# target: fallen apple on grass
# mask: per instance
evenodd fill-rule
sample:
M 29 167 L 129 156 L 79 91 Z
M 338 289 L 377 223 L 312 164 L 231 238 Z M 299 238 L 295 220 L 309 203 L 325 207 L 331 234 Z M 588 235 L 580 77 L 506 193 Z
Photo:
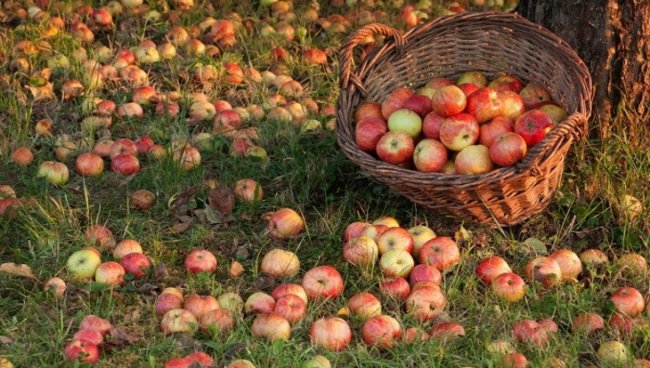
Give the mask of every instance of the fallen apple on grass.
M 352 339 L 352 332 L 348 323 L 343 319 L 336 317 L 324 317 L 313 322 L 309 331 L 310 340 L 312 344 L 323 348 L 330 351 L 342 351 L 349 345 Z

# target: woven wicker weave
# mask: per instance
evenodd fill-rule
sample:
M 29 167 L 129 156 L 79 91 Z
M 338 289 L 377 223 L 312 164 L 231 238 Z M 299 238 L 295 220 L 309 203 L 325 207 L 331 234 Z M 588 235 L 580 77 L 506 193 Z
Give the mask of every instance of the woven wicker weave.
M 345 154 L 364 171 L 397 192 L 425 208 L 459 217 L 467 221 L 504 226 L 513 225 L 543 211 L 551 200 L 561 181 L 566 154 L 573 142 L 584 137 L 588 130 L 588 118 L 591 112 L 592 88 L 591 77 L 586 66 L 566 42 L 544 28 L 514 14 L 489 12 L 485 13 L 467 13 L 441 18 L 413 29 L 405 34 L 381 24 L 372 24 L 365 26 L 349 37 L 339 53 L 341 92 L 337 107 L 337 140 Z M 398 167 L 381 161 L 359 149 L 354 140 L 354 112 L 358 105 L 366 100 L 381 102 L 390 91 L 401 86 L 420 87 L 433 77 L 441 76 L 455 78 L 467 70 L 478 70 L 493 78 L 499 72 L 511 73 L 526 82 L 532 82 L 546 87 L 555 101 L 563 105 L 571 114 L 550 132 L 545 139 L 534 147 L 522 161 L 513 167 L 498 169 L 485 174 L 468 176 L 418 172 Z M 353 68 L 354 49 L 373 35 L 382 35 L 392 39 L 369 53 Z

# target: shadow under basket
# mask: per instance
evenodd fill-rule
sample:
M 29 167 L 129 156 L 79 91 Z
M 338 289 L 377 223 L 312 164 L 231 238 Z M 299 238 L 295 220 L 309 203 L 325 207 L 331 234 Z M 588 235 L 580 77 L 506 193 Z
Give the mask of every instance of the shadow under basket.
M 551 201 L 561 181 L 566 155 L 573 142 L 586 137 L 593 93 L 590 73 L 584 63 L 566 42 L 546 29 L 515 14 L 488 12 L 484 13 L 467 13 L 441 18 L 415 28 L 404 34 L 399 31 L 381 24 L 367 24 L 349 37 L 341 49 L 339 58 L 341 91 L 337 106 L 337 141 L 347 157 L 354 162 L 366 173 L 426 209 L 455 216 L 466 221 L 501 226 L 514 225 L 543 211 Z M 354 111 L 364 101 L 382 102 L 389 92 L 399 87 L 418 88 L 434 77 L 456 78 L 465 71 L 481 71 L 492 79 L 500 73 L 512 74 L 526 83 L 531 82 L 546 88 L 555 102 L 560 104 L 570 113 L 569 117 L 554 127 L 544 140 L 533 147 L 522 161 L 512 167 L 496 169 L 485 174 L 468 176 L 418 172 L 383 162 L 358 148 L 354 138 L 355 128 Z M 354 49 L 376 35 L 386 36 L 385 44 L 372 50 L 353 68 Z

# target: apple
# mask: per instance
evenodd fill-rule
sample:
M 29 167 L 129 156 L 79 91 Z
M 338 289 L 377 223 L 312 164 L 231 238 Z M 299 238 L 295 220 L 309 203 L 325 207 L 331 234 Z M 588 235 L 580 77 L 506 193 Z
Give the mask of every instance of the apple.
M 113 250 L 113 257 L 117 260 L 119 260 L 128 254 L 135 253 L 144 253 L 140 243 L 138 241 L 131 239 L 124 239 L 117 244 Z
M 352 333 L 350 327 L 346 321 L 337 317 L 324 317 L 313 322 L 310 328 L 309 333 L 311 343 L 330 351 L 342 351 L 349 345 L 352 339 Z
M 343 239 L 346 242 L 356 237 L 360 236 L 363 231 L 363 229 L 370 223 L 364 222 L 353 222 L 347 226 L 344 232 Z
M 321 355 L 317 355 L 312 358 L 304 362 L 300 367 L 301 368 L 332 368 L 332 366 L 330 362 L 325 356 Z
M 614 305 L 616 311 L 629 317 L 633 317 L 641 313 L 645 307 L 645 302 L 641 293 L 636 289 L 632 287 L 621 287 L 614 292 L 609 298 L 609 299 Z
M 447 162 L 448 156 L 446 147 L 441 143 L 434 139 L 423 139 L 415 146 L 413 158 L 416 169 L 422 172 L 441 172 Z
M 98 331 L 104 336 L 109 333 L 112 327 L 111 323 L 105 319 L 92 314 L 84 317 L 80 323 L 79 330 L 83 330 Z
M 398 220 L 391 216 L 385 215 L 379 217 L 372 222 L 372 225 L 377 226 L 384 226 L 387 230 L 391 228 L 400 227 Z M 381 230 L 379 235 L 384 232 Z
M 109 261 L 103 263 L 98 266 L 95 272 L 95 281 L 98 283 L 105 284 L 111 286 L 121 286 L 124 282 L 125 269 L 118 263 L 113 261 Z
M 308 297 L 306 292 L 304 288 L 297 284 L 280 284 L 272 291 L 271 295 L 276 301 L 286 295 L 295 295 L 302 299 L 306 305 L 308 302 Z
M 93 148 L 92 152 L 97 155 L 103 158 L 110 157 L 110 155 L 111 149 L 114 143 L 112 140 L 108 139 L 105 139 L 98 141 Z
M 498 361 L 496 366 L 502 368 L 524 368 L 528 366 L 528 360 L 523 354 L 515 352 L 511 352 L 501 356 Z
M 493 163 L 490 157 L 489 150 L 486 146 L 480 145 L 471 145 L 466 147 L 461 151 L 457 155 L 454 162 L 455 173 L 462 175 L 476 175 L 486 173 L 493 169 Z
M 442 284 L 442 276 L 440 272 L 436 267 L 424 264 L 420 264 L 415 266 L 411 272 L 409 278 L 409 280 L 411 287 L 415 287 L 418 283 L 423 282 L 432 282 L 438 285 Z
M 237 294 L 232 292 L 228 292 L 220 295 L 217 299 L 222 309 L 228 310 L 231 314 L 235 315 L 240 314 L 243 309 L 245 304 L 241 297 Z
M 411 288 L 409 284 L 405 279 L 401 277 L 397 277 L 397 278 L 381 280 L 380 285 L 380 292 L 398 301 L 402 301 L 407 299 L 411 292 Z
M 442 272 L 446 271 L 453 266 L 459 263 L 460 259 L 460 251 L 455 241 L 448 237 L 442 236 L 444 237 L 437 237 L 424 244 L 419 255 L 419 259 L 421 263 L 433 266 Z
M 543 140 L 549 131 L 553 128 L 553 124 L 548 115 L 540 110 L 534 110 L 530 110 L 521 115 L 515 122 L 514 131 L 523 137 L 528 147 L 532 147 Z
M 197 320 L 193 313 L 184 309 L 172 309 L 165 313 L 162 318 L 160 325 L 163 332 L 165 334 L 193 332 L 198 324 Z
M 416 327 L 410 327 L 405 330 L 403 334 L 403 342 L 407 343 L 407 344 L 411 343 L 422 342 L 426 341 L 431 337 L 420 328 Z
M 407 230 L 412 235 L 414 243 L 413 252 L 414 257 L 417 257 L 423 245 L 428 241 L 436 237 L 436 235 L 434 231 L 428 227 L 423 225 L 418 225 L 420 226 L 415 226 Z
M 70 361 L 74 362 L 78 361 L 84 363 L 88 363 L 93 364 L 99 361 L 99 350 L 97 345 L 81 340 L 73 340 L 67 344 L 64 350 L 64 354 Z
M 473 93 L 467 97 L 467 101 L 466 112 L 474 117 L 478 123 L 483 123 L 492 119 L 502 114 L 502 107 L 498 92 L 488 87 L 483 87 Z
M 100 345 L 103 343 L 104 339 L 103 335 L 99 331 L 93 330 L 78 330 L 73 336 L 73 340 L 77 340 L 84 341 L 91 344 L 96 345 Z
M 343 291 L 344 287 L 343 280 L 339 272 L 334 267 L 324 265 L 322 266 L 317 266 L 306 272 L 302 280 L 302 286 L 310 299 L 319 299 L 317 298 L 332 299 L 338 297 Z
M 305 228 L 304 219 L 295 211 L 288 208 L 283 208 L 273 213 L 268 223 L 267 230 L 269 232 L 270 236 L 276 239 L 286 239 L 300 234 Z
M 111 170 L 119 174 L 124 175 L 132 175 L 137 173 L 140 169 L 140 164 L 136 156 L 131 154 L 120 154 L 111 159 Z
M 445 119 L 441 122 L 439 131 L 440 141 L 444 146 L 453 151 L 459 151 L 477 142 L 479 137 L 480 128 L 476 120 L 473 116 L 465 113 L 461 113 Z
M 383 118 L 368 117 L 360 121 L 355 128 L 355 141 L 357 145 L 362 151 L 369 152 L 374 152 L 377 144 L 381 137 L 387 132 L 388 128 Z
M 393 164 L 397 164 L 408 161 L 412 157 L 414 150 L 414 142 L 412 137 L 408 133 L 402 132 L 388 132 L 382 136 L 377 143 L 376 152 L 379 158 L 384 161 Z
M 295 253 L 289 251 L 278 249 L 273 249 L 266 254 L 262 260 L 260 268 L 263 273 L 275 278 L 288 277 L 293 277 L 297 275 L 300 269 L 300 262 Z
M 226 368 L 256 368 L 256 366 L 251 362 L 245 359 L 239 359 L 232 362 L 225 367 Z
M 443 322 L 434 326 L 431 330 L 430 337 L 447 340 L 466 335 L 463 326 L 455 322 Z
M 190 119 L 197 121 L 208 120 L 213 119 L 216 114 L 215 106 L 211 103 L 207 101 L 198 101 L 193 103 L 190 107 L 189 114 Z
M 422 119 L 418 114 L 405 108 L 397 110 L 390 115 L 387 121 L 387 127 L 390 132 L 403 132 L 409 134 L 413 138 L 418 137 L 422 129 Z
M 347 307 L 352 314 L 364 320 L 368 319 L 375 316 L 381 315 L 382 309 L 380 301 L 372 294 L 368 292 L 361 292 L 354 295 L 349 299 L 347 303 Z
M 244 308 L 245 313 L 269 313 L 273 312 L 276 302 L 274 298 L 270 295 L 263 292 L 255 292 L 248 297 L 245 303 Z
M 501 114 L 512 121 L 516 121 L 526 110 L 524 103 L 520 95 L 514 92 L 508 91 L 498 92 L 497 95 L 500 100 L 501 110 Z
M 650 360 L 646 359 L 636 359 L 635 362 L 636 366 L 634 367 L 639 368 L 646 368 L 650 367 Z
M 437 114 L 443 117 L 450 117 L 458 114 L 464 111 L 466 106 L 467 100 L 464 92 L 458 87 L 454 85 L 450 85 L 439 88 L 435 93 L 431 101 L 432 110 Z
M 83 176 L 100 176 L 104 169 L 104 162 L 101 156 L 88 152 L 84 152 L 78 156 L 76 160 L 75 167 L 77 173 Z
M 412 253 L 414 246 L 414 241 L 412 235 L 406 230 L 400 227 L 394 227 L 389 229 L 378 236 L 377 245 L 380 255 L 382 255 L 389 251 L 398 249 Z
M 603 318 L 599 315 L 595 313 L 588 312 L 580 315 L 575 318 L 572 323 L 572 330 L 574 333 L 591 334 L 599 330 L 604 329 L 605 325 Z
M 382 255 L 379 261 L 379 266 L 382 274 L 388 277 L 407 277 L 414 267 L 414 261 L 410 253 L 401 249 L 395 249 L 388 251 Z
M 68 182 L 69 176 L 69 171 L 66 165 L 60 162 L 49 161 L 45 161 L 40 164 L 37 174 L 37 177 L 44 177 L 50 183 L 54 185 L 63 185 Z
M 190 145 L 186 145 L 181 148 L 173 152 L 172 159 L 177 163 L 180 168 L 185 171 L 189 171 L 198 167 L 201 163 L 201 155 L 199 151 L 194 147 Z
M 234 319 L 229 311 L 225 309 L 218 308 L 216 309 L 212 309 L 207 312 L 200 317 L 199 318 L 199 324 L 201 329 L 211 333 L 222 334 L 230 332 L 233 328 L 235 324 L 235 320 Z
M 54 124 L 52 120 L 48 119 L 42 119 L 38 121 L 37 121 L 34 127 L 35 134 L 38 136 L 51 136 L 53 132 L 53 130 Z
M 479 132 L 479 143 L 488 147 L 489 148 L 497 137 L 505 133 L 514 131 L 514 126 L 513 122 L 509 119 L 503 116 L 497 116 L 487 123 L 481 125 Z
M 139 154 L 146 154 L 155 144 L 153 140 L 150 136 L 146 135 L 142 135 L 144 136 L 141 136 L 134 142 L 136 146 L 138 155 Z
M 214 367 L 214 360 L 208 354 L 201 352 L 196 352 L 181 358 L 172 359 L 166 362 L 164 368 L 179 368 L 202 367 Z
M 425 87 L 433 89 L 434 91 L 442 87 L 455 84 L 452 80 L 442 77 L 435 77 L 428 81 L 425 85 Z
M 487 84 L 487 79 L 483 73 L 479 71 L 468 71 L 461 74 L 456 83 L 457 84 L 471 83 L 476 85 L 480 87 L 485 87 Z
M 12 152 L 11 157 L 11 161 L 15 164 L 21 166 L 27 166 L 31 164 L 34 158 L 33 154 L 29 148 L 23 147 L 18 147 Z
M 512 272 L 511 268 L 504 259 L 498 256 L 492 256 L 482 260 L 476 267 L 476 274 L 483 282 L 487 284 L 491 284 L 496 277 L 502 274 Z
M 513 337 L 516 341 L 521 342 L 527 342 L 533 345 L 538 346 L 545 346 L 548 342 L 548 333 L 545 327 L 533 320 L 523 320 L 516 323 L 513 327 L 511 331 Z
M 217 260 L 215 256 L 210 251 L 206 250 L 194 250 L 189 253 L 185 259 L 184 264 L 186 270 L 191 273 L 195 274 L 203 272 L 214 273 L 217 268 Z
M 416 320 L 423 322 L 429 321 L 439 317 L 447 302 L 445 297 L 439 288 L 440 287 L 421 287 L 411 292 L 405 302 L 406 313 Z
M 612 314 L 608 322 L 608 326 L 610 327 L 610 330 L 614 331 L 618 335 L 623 335 L 626 337 L 632 336 L 633 332 L 639 328 L 640 321 L 639 317 L 635 318 L 631 318 L 623 316 L 619 314 Z M 647 322 L 643 321 L 644 325 L 647 326 Z
M 307 305 L 304 300 L 300 297 L 292 294 L 287 294 L 277 299 L 274 307 L 273 312 L 283 317 L 292 324 L 298 323 L 305 315 L 307 309 Z
M 549 94 L 543 87 L 537 85 L 530 83 L 523 88 L 518 92 L 524 102 L 526 110 L 535 109 L 551 101 L 551 98 Z
M 548 256 L 553 259 L 558 263 L 560 267 L 563 280 L 571 280 L 575 281 L 579 275 L 582 271 L 582 264 L 577 254 L 569 249 L 561 249 L 555 251 Z
M 487 86 L 499 92 L 504 91 L 511 91 L 517 93 L 519 93 L 523 86 L 520 80 L 511 75 L 505 74 L 498 77 L 489 83 Z
M 558 331 L 558 327 L 556 323 L 551 319 L 542 319 L 537 321 L 537 323 L 545 329 L 546 329 L 547 333 L 557 333 Z
M 129 102 L 118 106 L 116 112 L 118 117 L 137 118 L 142 118 L 144 115 L 144 111 L 142 107 L 139 103 L 133 102 Z
M 600 250 L 596 249 L 588 249 L 580 253 L 579 257 L 583 264 L 587 267 L 593 267 L 608 264 L 609 260 L 606 254 Z
M 47 292 L 51 292 L 57 297 L 63 297 L 65 293 L 66 288 L 66 284 L 65 281 L 58 277 L 53 277 L 49 279 L 45 282 L 44 289 Z
M 596 353 L 596 355 L 603 366 L 608 366 L 606 367 L 614 366 L 618 367 L 623 365 L 629 360 L 628 355 L 629 353 L 627 347 L 619 341 L 608 341 L 603 343 L 602 343 Z
M 497 297 L 502 300 L 513 303 L 522 299 L 525 295 L 526 289 L 526 285 L 523 279 L 517 274 L 509 272 L 499 274 L 491 281 L 492 289 Z
M 516 351 L 512 345 L 509 341 L 503 340 L 496 340 L 492 341 L 486 345 L 486 350 L 488 353 L 500 355 L 506 354 Z
M 263 196 L 263 191 L 262 187 L 259 183 L 252 179 L 240 179 L 235 183 L 234 192 L 237 197 L 245 201 L 250 202 L 256 202 L 262 200 Z
M 139 279 L 145 276 L 147 271 L 152 267 L 152 263 L 148 257 L 141 253 L 130 253 L 120 259 L 120 263 L 126 272 L 126 273 L 134 276 L 134 278 Z
M 539 110 L 547 114 L 552 121 L 554 125 L 557 125 L 569 116 L 568 112 L 561 107 L 554 104 L 546 104 L 539 107 Z
M 385 315 L 381 315 L 372 317 L 365 321 L 362 330 L 362 339 L 366 345 L 375 346 L 381 349 L 390 349 L 401 339 L 402 333 L 402 329 L 398 321 L 392 317 Z
M 526 155 L 527 149 L 526 141 L 518 133 L 508 132 L 502 134 L 495 139 L 489 149 L 489 157 L 494 163 L 502 167 L 507 167 L 512 166 L 519 161 Z
M 85 249 L 74 252 L 68 259 L 66 266 L 68 271 L 73 274 L 76 279 L 87 279 L 93 277 L 97 268 L 98 268 L 101 263 L 101 259 L 98 253 Z
M 422 123 L 422 133 L 426 138 L 440 140 L 440 127 L 445 118 L 432 111 L 425 116 Z
M 536 280 L 543 283 L 547 287 L 553 286 L 562 280 L 562 275 L 560 266 L 555 260 L 549 257 L 538 257 L 528 262 L 525 269 L 525 273 L 530 280 Z
M 413 95 L 413 91 L 407 88 L 401 87 L 403 88 L 398 88 L 389 93 L 387 97 L 384 100 L 381 106 L 381 111 L 384 118 L 387 119 L 396 111 L 402 108 L 407 100 Z
M 631 276 L 642 276 L 648 273 L 648 266 L 645 258 L 639 254 L 635 253 L 628 253 L 622 255 L 616 260 L 616 264 L 617 268 L 621 270 L 625 273 Z
M 161 316 L 165 314 L 169 311 L 173 309 L 178 309 L 182 308 L 183 302 L 183 298 L 182 293 L 180 296 L 176 294 L 170 293 L 161 293 L 157 298 L 154 305 L 154 310 L 156 315 Z
M 368 270 L 372 269 L 377 261 L 379 253 L 378 247 L 375 241 L 371 238 L 367 236 L 358 236 L 346 241 L 343 247 L 343 257 L 350 263 L 365 270 Z
M 288 340 L 291 333 L 291 327 L 289 322 L 283 317 L 275 313 L 270 313 L 266 314 L 260 314 L 254 320 L 251 328 L 253 336 L 265 338 L 270 341 L 283 340 Z
M 403 108 L 410 110 L 414 112 L 423 118 L 432 110 L 432 102 L 430 98 L 426 96 L 418 94 L 414 94 L 408 99 L 404 103 Z

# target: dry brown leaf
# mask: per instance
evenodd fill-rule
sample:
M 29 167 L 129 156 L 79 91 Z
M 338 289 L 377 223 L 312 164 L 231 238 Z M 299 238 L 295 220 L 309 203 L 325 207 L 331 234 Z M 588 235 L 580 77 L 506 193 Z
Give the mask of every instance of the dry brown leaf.
M 208 200 L 210 207 L 216 210 L 222 214 L 227 215 L 231 214 L 234 206 L 235 200 L 233 192 L 229 189 L 225 187 L 218 187 L 220 188 L 213 189 L 208 192 Z
M 189 222 L 185 223 L 181 222 L 176 224 L 171 227 L 171 231 L 177 234 L 178 234 L 182 233 L 186 231 L 191 227 L 191 223 Z
M 0 344 L 7 345 L 11 344 L 15 341 L 13 339 L 7 336 L 4 336 L 0 335 Z
M 181 192 L 173 195 L 168 202 L 168 206 L 171 213 L 177 212 L 178 210 L 186 204 L 198 193 L 199 189 L 198 187 L 191 187 Z
M 233 261 L 230 268 L 229 272 L 230 276 L 234 278 L 238 278 L 244 272 L 244 268 L 241 263 L 237 262 L 238 261 Z
M 33 279 L 38 281 L 38 279 L 33 273 L 31 269 L 28 265 L 22 264 L 17 264 L 12 262 L 10 263 L 4 263 L 0 265 L 0 272 L 2 272 L 17 276 L 25 277 Z
M 138 341 L 144 337 L 140 334 L 137 334 L 126 331 L 123 327 L 112 327 L 109 333 L 110 333 L 111 338 L 105 342 L 112 347 L 118 347 L 132 344 Z
M 154 278 L 158 280 L 163 280 L 169 278 L 169 272 L 167 267 L 165 263 L 161 262 L 155 267 L 154 272 Z
M 39 87 L 35 87 L 30 85 L 27 86 L 34 98 L 34 101 L 48 100 L 56 98 L 53 89 L 53 84 L 49 82 L 44 85 Z

